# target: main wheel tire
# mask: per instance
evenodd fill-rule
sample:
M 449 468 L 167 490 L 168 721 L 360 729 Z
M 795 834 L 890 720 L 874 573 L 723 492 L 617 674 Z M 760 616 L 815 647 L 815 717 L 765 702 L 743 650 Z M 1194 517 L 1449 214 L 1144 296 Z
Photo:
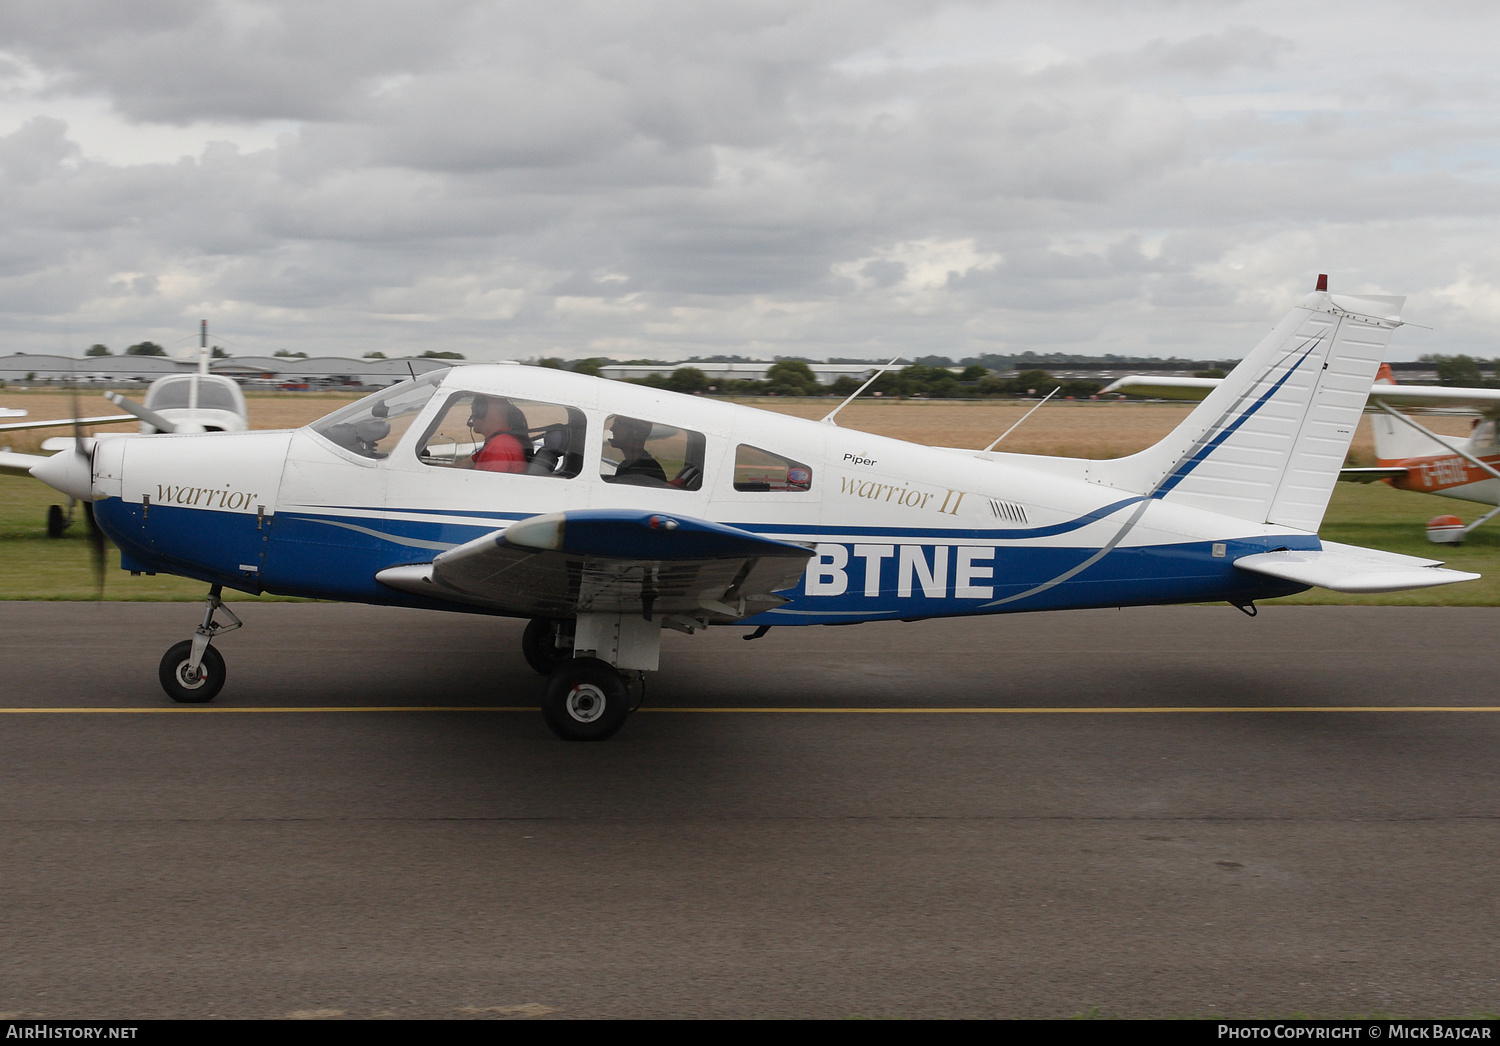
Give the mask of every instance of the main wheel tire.
M 559 630 L 565 623 L 556 619 L 534 618 L 528 624 L 523 634 L 521 645 L 524 658 L 530 667 L 541 675 L 549 676 L 559 667 L 571 659 L 571 643 L 568 650 L 560 649 L 556 642 Z
M 167 651 L 160 664 L 159 677 L 162 687 L 171 699 L 180 703 L 206 703 L 213 700 L 223 687 L 227 676 L 225 662 L 217 650 L 211 646 L 205 650 L 197 675 L 189 675 L 188 668 L 192 645 L 191 641 L 183 641 L 174 645 Z
M 628 687 L 623 676 L 608 663 L 596 658 L 575 658 L 566 662 L 551 674 L 542 703 L 542 713 L 547 724 L 558 737 L 571 741 L 603 741 L 613 736 L 623 724 L 629 713 Z
M 46 533 L 49 538 L 61 538 L 69 524 L 61 505 L 50 505 L 47 514 Z

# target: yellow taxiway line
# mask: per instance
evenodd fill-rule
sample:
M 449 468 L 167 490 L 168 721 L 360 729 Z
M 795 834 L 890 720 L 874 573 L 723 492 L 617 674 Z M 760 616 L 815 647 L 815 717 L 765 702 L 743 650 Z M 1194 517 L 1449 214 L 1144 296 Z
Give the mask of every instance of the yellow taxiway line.
M 738 707 L 645 707 L 638 710 L 645 713 L 742 714 L 1009 715 L 1094 715 L 1274 713 L 1498 713 L 1500 706 L 1138 706 L 988 707 L 799 707 L 754 706 Z M 260 706 L 190 707 L 170 706 L 162 707 L 0 707 L 0 714 L 317 714 L 346 713 L 535 713 L 538 706 Z

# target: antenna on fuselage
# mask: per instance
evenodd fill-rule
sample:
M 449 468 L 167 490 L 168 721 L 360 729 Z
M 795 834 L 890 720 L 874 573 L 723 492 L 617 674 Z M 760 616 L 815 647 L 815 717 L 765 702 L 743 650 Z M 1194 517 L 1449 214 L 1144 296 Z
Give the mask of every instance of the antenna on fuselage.
M 821 419 L 822 423 L 837 427 L 834 418 L 841 410 L 856 398 L 867 388 L 883 374 L 889 370 L 905 353 L 900 353 L 888 363 L 880 368 L 862 385 L 832 411 Z
M 1023 423 L 1033 413 L 1043 405 L 1059 391 L 1062 386 L 1058 386 L 1026 413 L 982 451 L 981 453 L 988 453 L 996 445 Z

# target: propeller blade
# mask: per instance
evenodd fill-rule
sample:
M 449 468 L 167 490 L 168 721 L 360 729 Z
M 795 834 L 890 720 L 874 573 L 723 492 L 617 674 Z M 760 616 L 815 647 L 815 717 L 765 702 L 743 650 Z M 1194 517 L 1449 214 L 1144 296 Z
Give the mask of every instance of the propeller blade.
M 87 533 L 96 585 L 96 599 L 103 599 L 106 567 L 106 537 L 96 522 L 92 502 L 83 502 L 82 506 L 88 523 Z
M 86 498 L 81 502 L 88 522 L 88 538 L 96 586 L 95 598 L 102 601 L 105 578 L 105 538 L 97 523 L 90 500 Z M 70 387 L 74 425 L 74 454 L 86 466 L 90 489 L 92 484 L 92 445 L 86 447 L 77 387 L 70 373 Z
M 89 453 L 84 446 L 84 434 L 79 403 L 77 386 L 70 373 L 70 381 L 69 381 L 75 441 L 74 446 L 74 451 L 77 455 L 87 457 Z
M 162 433 L 173 433 L 178 431 L 178 426 L 173 422 L 116 392 L 111 391 L 105 393 L 106 398 L 117 406 L 149 424 Z

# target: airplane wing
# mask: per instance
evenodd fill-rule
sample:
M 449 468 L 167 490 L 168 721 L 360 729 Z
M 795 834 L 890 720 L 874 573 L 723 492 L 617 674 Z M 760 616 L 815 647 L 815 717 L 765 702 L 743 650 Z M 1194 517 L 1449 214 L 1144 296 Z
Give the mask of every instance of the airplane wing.
M 1500 406 L 1500 389 L 1404 385 L 1384 385 L 1376 383 L 1370 391 L 1370 402 L 1383 402 L 1393 407 L 1437 409 L 1445 408 L 1475 410 L 1482 411 Z
M 101 416 L 72 419 L 57 419 L 19 422 L 0 424 L 0 431 L 9 431 L 56 427 L 107 424 L 137 420 L 133 414 L 122 414 L 124 415 Z
M 1483 411 L 1500 407 L 1500 388 L 1470 388 L 1415 385 L 1385 384 L 1377 382 L 1371 389 L 1368 400 L 1371 404 L 1382 403 L 1419 412 L 1426 410 Z M 1130 375 L 1118 379 L 1101 391 L 1100 395 L 1116 392 L 1167 399 L 1201 400 L 1223 379 L 1140 375 Z
M 49 455 L 39 455 L 20 453 L 0 449 L 0 473 L 29 476 L 32 467 L 47 460 Z
M 757 614 L 788 601 L 774 592 L 796 583 L 813 551 L 805 546 L 763 537 L 738 528 L 682 516 L 626 510 L 582 510 L 531 517 L 440 554 L 431 563 L 389 568 L 375 575 L 385 585 L 428 597 L 478 605 L 521 616 L 570 617 L 580 613 L 633 613 L 691 618 L 700 623 L 727 623 Z
M 1100 391 L 1100 395 L 1117 392 L 1162 399 L 1188 400 L 1197 401 L 1204 398 L 1224 380 L 1217 378 L 1178 377 L 1147 375 L 1128 375 L 1118 379 Z
M 1341 592 L 1372 593 L 1429 587 L 1476 579 L 1482 575 L 1445 568 L 1439 561 L 1324 541 L 1321 550 L 1281 551 L 1249 555 L 1233 561 L 1238 569 Z

